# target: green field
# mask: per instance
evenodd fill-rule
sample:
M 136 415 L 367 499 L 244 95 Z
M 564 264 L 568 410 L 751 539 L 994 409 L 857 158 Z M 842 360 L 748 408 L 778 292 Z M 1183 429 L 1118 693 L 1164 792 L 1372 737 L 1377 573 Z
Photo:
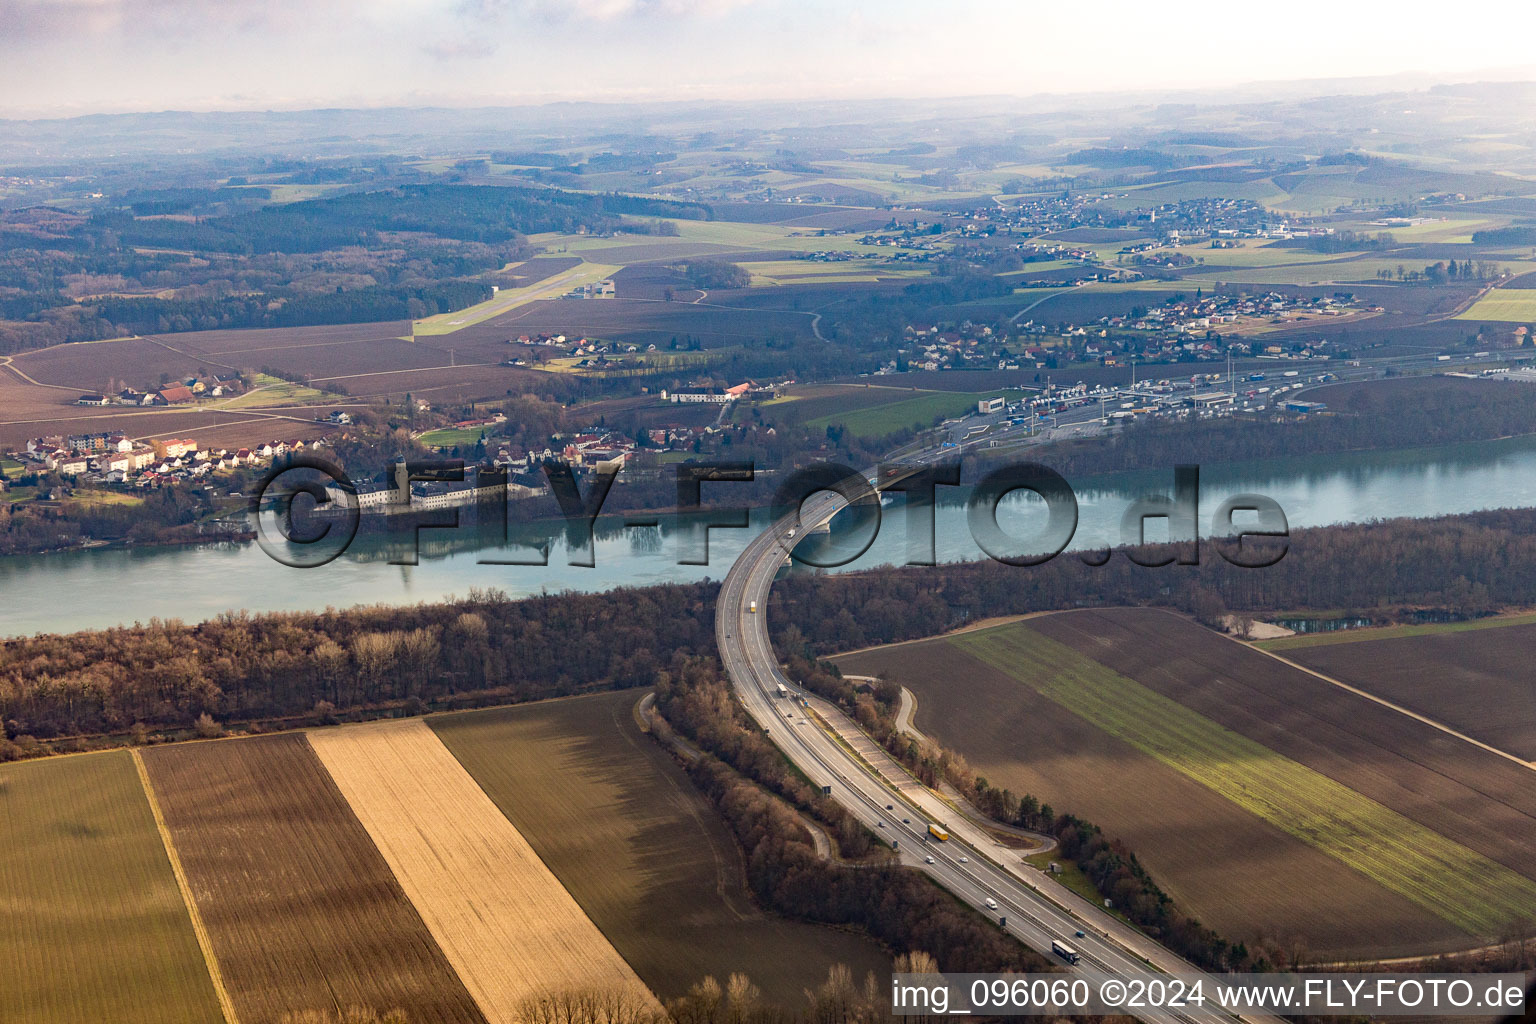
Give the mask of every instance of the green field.
M 1461 622 L 1420 624 L 1373 628 L 1346 629 L 1320 633 L 1289 636 L 1258 642 L 1253 645 L 1262 649 L 1275 651 L 1358 642 L 1480 630 L 1536 623 L 1536 613 L 1500 616 Z
M 1536 883 L 1319 773 L 1242 736 L 1026 627 L 1013 625 L 956 636 L 950 642 L 1123 741 L 1469 933 L 1481 935 L 1497 934 L 1536 905 Z
M 1290 248 L 1279 248 L 1268 244 L 1229 249 L 1214 249 L 1207 246 L 1189 246 L 1178 249 L 1179 253 L 1204 262 L 1200 268 L 1184 268 L 1192 272 L 1201 269 L 1209 270 L 1217 267 L 1248 268 L 1280 267 L 1301 264 L 1324 263 L 1352 258 L 1362 254 L 1358 252 L 1324 254 L 1304 249 Z
M 68 500 L 71 505 L 90 508 L 99 508 L 112 506 L 123 507 L 133 507 L 143 505 L 146 500 L 141 496 L 105 490 L 88 489 L 74 491 Z
M 1509 289 L 1499 288 L 1490 292 L 1457 318 L 1465 320 L 1500 321 L 1523 323 L 1536 323 L 1536 289 Z
M 901 398 L 902 392 L 892 390 L 893 402 L 843 413 L 829 414 L 805 421 L 807 427 L 820 430 L 839 423 L 852 435 L 862 437 L 880 437 L 908 427 L 930 428 L 935 417 L 953 418 L 975 410 L 978 401 L 984 398 L 1002 397 L 1003 393 L 998 391 L 977 393 L 927 392 L 912 398 Z
M 485 428 L 444 428 L 423 433 L 417 439 L 422 445 L 432 448 L 446 448 L 474 446 L 485 433 Z
M 131 757 L 125 750 L 0 766 L 0 819 L 5 825 L 5 842 L 0 848 L 0 960 L 7 972 L 0 990 L 0 1019 L 12 1024 L 109 1021 L 114 1023 L 221 1020 L 221 1012 L 168 858 Z
M 738 264 L 752 274 L 752 287 L 768 287 L 807 283 L 874 283 L 883 278 L 905 278 L 930 276 L 925 268 L 911 266 L 889 265 L 874 259 L 861 259 L 833 262 L 804 259 L 789 259 L 743 262 Z
M 269 406 L 323 403 L 336 402 L 336 397 L 307 386 L 291 382 L 263 373 L 256 373 L 252 379 L 252 390 L 231 400 L 221 403 L 221 408 L 232 409 Z

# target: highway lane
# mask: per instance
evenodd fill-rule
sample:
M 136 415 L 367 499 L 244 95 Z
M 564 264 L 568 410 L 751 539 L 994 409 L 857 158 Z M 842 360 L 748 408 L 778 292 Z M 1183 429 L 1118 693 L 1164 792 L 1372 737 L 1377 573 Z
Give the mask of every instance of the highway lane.
M 786 718 L 791 702 L 775 696 L 780 683 L 792 691 L 798 689 L 781 671 L 768 639 L 766 621 L 768 593 L 797 536 L 828 522 L 846 503 L 840 495 L 824 492 L 812 496 L 802 508 L 799 523 L 791 516 L 772 525 L 746 547 L 724 580 L 717 603 L 717 641 L 726 670 L 745 708 L 792 762 L 880 835 L 898 838 L 901 861 L 924 872 L 994 921 L 1004 918 L 1008 932 L 1050 957 L 1052 939 L 1060 939 L 1079 951 L 1082 961 L 1074 968 L 1091 979 L 1156 970 L 1192 975 L 1201 973 L 1168 950 L 1068 892 L 1050 893 L 1055 883 L 1031 881 L 1024 873 L 1033 869 L 997 865 L 965 841 L 963 827 L 953 827 L 950 842 L 924 842 L 928 821 L 948 819 L 935 794 L 902 795 L 868 770 L 852 753 L 798 711 Z M 1228 1012 L 1209 1006 L 1201 1009 L 1144 1011 L 1138 1016 L 1154 1024 L 1232 1021 Z M 1273 1024 L 1273 1018 L 1244 1018 Z M 997 902 L 996 910 L 986 907 L 988 898 Z

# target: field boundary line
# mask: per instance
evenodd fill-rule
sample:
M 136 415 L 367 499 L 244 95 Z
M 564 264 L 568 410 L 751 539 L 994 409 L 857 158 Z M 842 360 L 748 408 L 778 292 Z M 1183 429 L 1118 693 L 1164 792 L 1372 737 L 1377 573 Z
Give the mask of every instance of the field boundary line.
M 176 881 L 185 905 L 218 1001 L 227 1024 L 240 1024 L 233 1002 L 226 989 L 208 931 L 197 906 L 187 877 L 165 820 L 145 764 L 138 749 L 130 748 L 129 753 L 133 761 Z
M 1034 618 L 1056 614 L 1063 610 L 1053 609 L 984 618 L 953 629 L 930 636 L 920 637 L 844 651 L 825 656 L 825 660 L 836 661 L 836 659 L 851 655 L 899 647 L 939 640 L 972 632 L 999 627 Z
M 1224 634 L 1219 634 L 1226 640 L 1255 651 L 1334 686 L 1378 704 L 1464 742 L 1510 761 L 1528 770 L 1536 771 L 1536 762 L 1527 761 L 1514 754 L 1465 734 L 1446 724 L 1380 696 L 1327 675 L 1284 657 L 1278 653 L 1258 647 Z
M 1527 761 L 1516 755 L 1465 734 L 1444 723 L 1375 694 L 1337 679 L 1293 661 L 1275 652 L 1217 630 L 1209 631 L 1224 640 L 1245 649 L 1256 651 L 1285 665 L 1431 727 L 1452 737 L 1510 761 L 1528 770 L 1536 771 L 1536 761 Z M 1149 609 L 1188 621 L 1188 617 L 1170 609 L 1145 605 Z M 1072 608 L 1044 614 L 1071 614 Z

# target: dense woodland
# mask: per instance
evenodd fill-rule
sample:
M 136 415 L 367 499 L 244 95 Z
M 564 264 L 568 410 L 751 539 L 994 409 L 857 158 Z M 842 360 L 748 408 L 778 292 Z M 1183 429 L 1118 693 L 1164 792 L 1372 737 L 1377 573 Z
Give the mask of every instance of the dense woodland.
M 0 321 L 0 353 L 130 334 L 252 327 L 278 327 L 397 320 L 459 309 L 490 297 L 490 283 L 474 278 L 532 254 L 524 236 L 545 231 L 606 233 L 676 231 L 675 224 L 634 218 L 704 219 L 710 212 L 700 205 L 613 194 L 586 194 L 549 189 L 406 183 L 396 187 L 252 208 L 249 200 L 267 191 L 228 188 L 131 191 L 88 217 L 45 208 L 15 213 L 0 228 Z

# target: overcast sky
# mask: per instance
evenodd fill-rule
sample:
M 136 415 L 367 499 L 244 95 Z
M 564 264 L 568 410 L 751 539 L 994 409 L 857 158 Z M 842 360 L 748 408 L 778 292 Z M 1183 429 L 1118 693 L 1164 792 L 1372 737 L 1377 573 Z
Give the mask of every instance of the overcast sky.
M 1082 92 L 1420 72 L 1460 79 L 1533 64 L 1530 1 L 1453 6 L 1386 5 L 1358 0 L 1290 0 L 1278 5 L 1228 0 L 1053 2 L 958 0 L 138 0 L 0 0 L 0 116 L 56 116 L 101 111 L 541 102 L 558 99 L 821 98 Z

